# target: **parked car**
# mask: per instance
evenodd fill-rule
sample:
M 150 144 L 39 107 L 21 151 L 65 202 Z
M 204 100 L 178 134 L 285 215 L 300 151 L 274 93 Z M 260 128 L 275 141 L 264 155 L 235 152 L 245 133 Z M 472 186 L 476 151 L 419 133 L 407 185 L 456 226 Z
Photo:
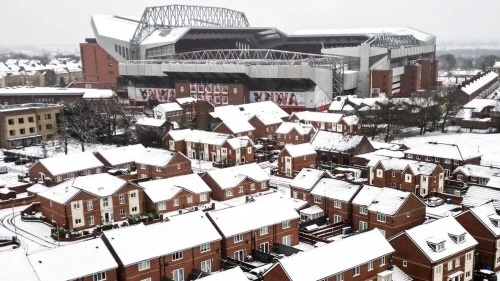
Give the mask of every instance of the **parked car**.
M 1 166 L 0 169 L 0 174 L 4 174 L 8 173 L 8 170 L 6 166 Z
M 15 165 L 23 165 L 28 163 L 29 162 L 28 159 L 24 158 L 20 158 L 16 160 L 15 161 Z
M 428 207 L 434 207 L 439 206 L 444 204 L 444 200 L 440 198 L 436 197 L 431 197 L 426 200 Z
M 107 172 L 107 173 L 114 176 L 118 176 L 123 175 L 130 174 L 130 171 L 127 169 L 112 169 Z
M 13 156 L 7 156 L 3 158 L 3 161 L 7 163 L 16 161 L 18 158 L 19 157 Z
M 479 269 L 481 270 L 475 270 L 474 273 L 474 281 L 481 281 L 485 280 L 490 281 L 497 281 L 497 277 L 495 273 L 495 272 L 489 270 L 483 269 Z

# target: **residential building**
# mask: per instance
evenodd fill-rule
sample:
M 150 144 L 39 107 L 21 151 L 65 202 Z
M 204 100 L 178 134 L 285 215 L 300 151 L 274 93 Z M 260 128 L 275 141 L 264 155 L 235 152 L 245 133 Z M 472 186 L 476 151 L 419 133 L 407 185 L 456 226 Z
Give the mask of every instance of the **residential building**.
M 337 132 L 347 133 L 352 134 L 361 134 L 362 132 L 361 122 L 360 118 L 355 115 L 350 115 L 352 116 L 346 116 L 341 119 L 337 125 Z
M 246 137 L 236 137 L 228 139 L 222 144 L 221 149 L 220 161 L 224 165 L 231 166 L 245 164 L 254 162 L 254 157 L 255 149 L 254 144 L 252 140 L 245 136 Z M 218 160 L 216 152 L 211 152 L 211 160 L 215 162 Z
M 292 177 L 299 173 L 303 168 L 314 168 L 316 165 L 316 152 L 313 148 L 309 143 L 302 143 L 304 144 L 292 145 L 286 145 L 283 150 L 279 153 L 277 161 L 278 161 L 278 174 L 288 177 Z
M 256 201 L 224 209 L 207 212 L 207 215 L 222 236 L 222 258 L 229 257 L 239 261 L 246 261 L 246 257 L 252 254 L 252 250 L 256 250 L 267 253 L 274 252 L 276 244 L 282 244 L 288 246 L 296 246 L 299 242 L 299 232 L 298 228 L 299 216 L 295 209 L 288 204 L 277 202 L 272 203 L 263 201 Z
M 175 211 L 182 209 L 210 203 L 211 195 L 210 197 L 211 190 L 209 186 L 202 180 L 198 174 L 189 174 L 185 175 L 164 179 L 142 182 L 139 185 L 143 188 L 145 195 L 145 208 L 147 212 L 153 209 L 159 214 Z
M 469 185 L 466 193 L 463 197 L 461 204 L 464 209 L 468 209 L 480 206 L 485 204 L 493 200 L 500 200 L 500 189 L 497 187 L 489 187 L 477 185 L 473 185 Z
M 330 172 L 323 170 L 308 168 L 303 168 L 295 177 L 290 184 L 291 197 L 303 200 L 309 202 L 310 200 L 310 192 L 319 181 L 324 178 L 330 178 L 333 176 Z
M 157 138 L 163 138 L 166 134 L 168 132 L 172 129 L 174 129 L 172 123 L 164 119 L 144 117 L 141 117 L 136 121 L 135 126 L 138 134 L 145 134 L 150 135 L 157 134 Z
M 198 130 L 193 130 L 185 139 L 186 156 L 192 159 L 209 160 L 213 159 L 213 154 L 214 152 L 218 161 L 223 158 L 223 154 L 224 150 L 220 149 L 223 143 L 232 136 L 228 134 L 223 134 L 214 132 L 210 132 Z M 227 156 L 227 150 L 226 153 Z
M 210 187 L 212 198 L 219 201 L 227 200 L 239 197 L 262 192 L 268 190 L 268 183 L 270 178 L 258 164 L 254 163 L 243 165 L 207 171 L 207 173 L 202 176 L 203 181 Z
M 310 142 L 317 154 L 317 160 L 318 164 L 326 165 L 324 167 L 331 167 L 337 165 L 351 165 L 353 161 L 354 156 L 374 151 L 374 148 L 365 136 L 355 135 L 345 135 L 341 133 L 331 132 L 319 130 Z
M 35 181 L 40 180 L 44 182 L 48 180 L 55 184 L 61 183 L 64 180 L 86 175 L 98 174 L 104 172 L 104 164 L 90 152 L 86 152 L 82 153 L 79 153 L 53 157 L 38 160 L 34 165 L 29 168 L 28 174 L 31 181 Z
M 394 280 L 390 262 L 394 249 L 380 233 L 377 229 L 348 237 L 292 256 L 279 259 L 264 275 L 264 281 L 313 281 L 324 280 L 331 281 L 342 280 L 346 281 L 367 280 L 372 280 L 387 281 Z M 355 254 L 352 253 L 353 249 L 363 249 Z
M 62 105 L 38 103 L 30 103 L 26 104 L 6 105 L 0 107 L 0 147 L 10 149 L 38 144 L 42 141 L 53 139 L 56 133 L 59 118 L 61 115 Z
M 370 140 L 370 142 L 374 148 L 375 149 L 377 150 L 384 149 L 396 151 L 401 151 L 409 149 L 410 148 L 401 143 L 389 142 L 390 143 L 376 141 Z
M 479 268 L 491 270 L 496 272 L 500 270 L 500 202 L 495 200 L 486 204 L 472 208 L 455 216 L 456 220 L 478 241 L 478 245 L 476 249 L 477 254 L 476 265 Z
M 174 100 L 182 107 L 183 111 L 183 117 L 185 121 L 191 121 L 197 116 L 196 107 L 197 100 L 194 98 L 190 97 L 187 97 L 183 98 L 178 98 Z
M 172 152 L 167 150 L 152 148 L 147 148 L 146 152 L 136 160 L 137 175 L 138 179 L 150 178 L 154 180 L 166 178 L 188 174 L 192 173 L 191 162 L 182 152 Z
M 479 98 L 475 98 L 463 106 L 457 113 L 454 118 L 458 120 L 458 125 L 463 128 L 475 129 L 480 130 L 487 130 L 491 127 L 495 128 L 497 120 L 498 114 L 500 110 L 500 104 L 499 100 L 495 99 Z
M 475 249 L 478 243 L 460 224 L 455 218 L 448 216 L 404 231 L 397 235 L 389 239 L 389 242 L 396 251 L 392 258 L 394 264 L 415 280 L 428 280 L 432 281 L 443 280 L 455 281 L 466 280 L 472 280 L 474 273 L 474 261 Z
M 98 225 L 103 225 L 126 220 L 130 216 L 138 215 L 144 213 L 143 204 L 144 198 L 142 189 L 137 185 L 106 173 L 77 177 L 73 179 L 69 179 L 59 184 L 37 193 L 36 198 L 41 204 L 41 211 L 43 215 L 49 223 L 56 222 L 59 227 L 63 227 L 69 230 L 77 230 L 93 228 Z
M 454 181 L 466 183 L 483 185 L 488 186 L 489 181 L 500 175 L 500 168 L 491 166 L 485 166 L 469 164 L 465 164 L 456 168 L 451 175 L 450 180 L 454 180 Z M 493 179 L 492 185 L 495 181 Z
M 370 167 L 372 167 L 380 161 L 393 158 L 404 158 L 404 152 L 386 149 L 379 149 L 372 152 L 361 154 L 354 156 L 352 165 L 357 166 L 366 167 L 367 173 Z M 367 174 L 366 177 L 368 177 L 368 172 Z
M 459 166 L 466 164 L 474 164 L 479 165 L 481 160 L 481 155 L 478 153 L 472 153 L 461 150 L 459 146 L 455 144 L 447 144 L 434 142 L 430 142 L 404 151 L 407 159 L 433 163 L 441 165 L 445 172 L 445 176 L 449 177 L 454 170 Z
M 234 106 L 225 107 L 215 108 L 215 111 L 209 114 L 216 120 L 216 123 L 220 123 L 212 130 L 218 133 L 229 134 L 236 137 L 246 136 L 253 140 L 254 140 L 254 133 L 256 129 L 248 122 L 248 118 L 243 114 L 241 113 L 240 109 Z
M 101 150 L 94 153 L 97 159 L 101 161 L 107 169 L 115 168 L 116 169 L 131 169 L 135 167 L 135 161 L 140 157 L 147 151 L 145 147 L 141 144 L 137 144 L 135 145 L 131 145 L 114 148 L 109 149 L 105 150 Z
M 320 130 L 332 131 L 339 132 L 343 132 L 343 128 L 341 126 L 337 126 L 340 121 L 344 115 L 343 114 L 329 113 L 323 112 L 304 111 L 300 112 L 293 112 L 289 118 L 290 122 L 299 122 L 312 125 L 315 129 Z
M 283 120 L 277 116 L 272 114 L 260 113 L 261 114 L 256 114 L 249 119 L 248 121 L 255 129 L 254 135 L 255 139 L 264 138 L 273 139 L 278 129 L 283 122 Z
M 376 228 L 380 230 L 385 237 L 389 238 L 403 231 L 422 224 L 426 218 L 426 205 L 422 200 L 410 192 L 385 187 L 381 188 L 365 185 L 355 197 L 352 203 L 352 226 L 354 231 L 364 231 Z
M 164 103 L 160 104 L 153 108 L 153 112 L 154 116 L 153 117 L 157 119 L 167 120 L 173 122 L 180 122 L 182 119 L 184 112 L 183 108 L 177 103 L 175 102 L 170 102 L 168 103 Z
M 189 155 L 186 151 L 185 139 L 191 134 L 192 130 L 190 129 L 183 129 L 181 130 L 170 130 L 166 136 L 165 139 L 165 143 L 166 149 L 170 150 L 171 151 L 176 151 L 184 153 L 189 157 Z
M 358 183 L 353 183 L 341 180 L 330 178 L 324 178 L 319 180 L 311 191 L 310 193 L 309 202 L 310 205 L 316 205 L 320 207 L 328 217 L 330 223 L 335 224 L 344 223 L 351 224 L 353 208 L 352 207 L 352 201 L 356 195 L 361 189 L 362 185 Z
M 498 73 L 491 71 L 486 72 L 481 72 L 468 79 L 460 84 L 454 94 L 455 94 L 456 98 L 460 100 L 464 103 L 466 103 L 472 100 L 477 97 L 483 98 L 497 89 L 500 84 L 499 77 Z
M 293 122 L 283 122 L 278 128 L 275 133 L 276 137 L 276 146 L 284 146 L 288 144 L 296 144 L 309 143 L 314 135 L 317 131 L 312 125 Z
M 185 280 L 190 280 L 188 276 L 196 272 L 215 272 L 221 269 L 221 237 L 217 230 L 202 211 L 195 211 L 190 213 L 169 217 L 169 221 L 148 225 L 141 224 L 128 227 L 104 232 L 102 239 L 113 254 L 119 265 L 118 270 L 121 280 L 134 281 L 149 280 L 153 281 L 166 280 L 180 281 Z
M 112 254 L 101 239 L 97 238 L 40 251 L 27 255 L 27 257 L 39 281 L 70 280 L 95 281 L 101 280 L 112 281 L 116 281 L 120 280 L 117 272 L 118 265 Z

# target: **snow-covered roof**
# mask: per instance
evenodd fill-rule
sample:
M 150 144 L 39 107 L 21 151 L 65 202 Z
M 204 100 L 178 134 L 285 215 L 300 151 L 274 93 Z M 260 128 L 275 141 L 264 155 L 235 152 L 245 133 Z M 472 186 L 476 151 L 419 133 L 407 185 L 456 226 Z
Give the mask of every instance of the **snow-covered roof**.
M 311 190 L 318 181 L 326 174 L 331 174 L 327 171 L 310 168 L 303 168 L 295 177 L 290 184 L 291 187 L 307 190 Z
M 280 259 L 278 263 L 284 270 L 291 281 L 315 281 L 330 277 L 340 273 L 390 254 L 395 251 L 378 229 L 369 231 L 365 232 L 342 239 L 313 249 Z M 354 249 L 361 249 L 354 254 L 331 254 L 334 253 L 350 253 Z M 307 265 L 307 270 L 304 270 L 304 265 Z
M 196 211 L 176 216 L 169 217 L 169 221 L 146 226 L 141 224 L 124 228 L 106 231 L 104 234 L 113 249 L 124 266 L 130 265 L 141 261 L 150 260 L 158 257 L 193 248 L 203 244 L 221 240 L 221 236 L 202 211 Z M 137 239 L 141 237 L 146 239 Z
M 289 114 L 287 113 L 280 107 L 275 103 L 271 101 L 262 101 L 264 102 L 259 102 L 237 105 L 234 107 L 238 107 L 241 112 L 250 117 L 257 114 L 273 115 L 274 116 L 281 119 L 284 118 L 289 117 Z
M 159 44 L 163 45 L 172 44 L 176 42 L 185 34 L 190 30 L 190 27 L 177 27 L 173 28 L 165 28 L 157 29 L 150 33 L 141 43 L 143 45 L 147 45 L 151 44 L 155 45 Z
M 412 281 L 413 279 L 396 266 L 393 266 L 392 273 L 392 281 Z
M 185 139 L 186 142 L 198 143 L 214 145 L 218 145 L 219 146 L 223 144 L 227 139 L 231 137 L 231 135 L 212 132 L 197 130 L 192 130 L 192 131 Z
M 240 267 L 236 266 L 236 267 L 220 272 L 216 272 L 212 274 L 209 276 L 202 278 L 203 281 L 247 281 L 249 280 L 241 269 Z
M 154 113 L 155 112 L 157 111 L 161 112 L 165 117 L 165 113 L 177 111 L 181 111 L 183 110 L 181 106 L 178 103 L 174 102 L 169 102 L 171 103 L 166 103 L 160 104 L 153 108 Z
M 301 144 L 295 144 L 297 145 L 291 144 L 286 144 L 284 148 L 292 158 L 300 157 L 309 155 L 316 154 L 316 152 L 310 143 L 305 143 Z
M 100 36 L 106 37 L 127 42 L 129 42 L 133 37 L 135 32 L 138 25 L 137 21 L 132 19 L 128 19 L 124 17 L 119 17 L 108 15 L 92 15 L 92 21 L 95 27 L 94 31 Z
M 166 150 L 154 148 L 147 148 L 147 151 L 144 153 L 138 158 L 137 157 L 136 163 L 149 165 L 154 166 L 164 167 L 170 162 L 177 152 L 173 152 Z
M 267 125 L 278 124 L 283 123 L 283 120 L 276 115 L 265 113 L 259 113 L 254 115 L 257 118 L 265 125 Z M 249 118 L 249 119 L 250 120 L 252 117 Z
M 135 145 L 131 145 L 114 148 L 103 150 L 97 152 L 108 162 L 113 166 L 115 166 L 132 162 L 135 162 L 135 160 L 146 152 L 146 148 L 141 144 L 137 144 Z
M 222 169 L 211 170 L 206 173 L 223 189 L 232 188 L 238 186 L 244 179 L 249 178 L 254 180 L 258 182 L 266 181 L 270 179 L 268 174 L 266 174 L 262 168 L 258 164 L 254 163 L 248 164 L 235 166 Z
M 412 171 L 414 175 L 432 175 L 435 170 L 438 166 L 437 164 L 412 160 L 401 158 L 391 158 L 387 159 L 383 159 L 373 166 L 375 166 L 380 162 L 384 168 L 388 171 L 390 170 L 395 171 L 402 171 L 408 168 Z
M 474 207 L 482 205 L 492 200 L 500 200 L 500 189 L 492 187 L 486 187 L 475 185 L 470 185 L 462 201 L 462 205 L 469 207 Z
M 461 150 L 459 146 L 455 144 L 450 144 L 433 142 L 429 142 L 419 146 L 405 150 L 405 154 L 409 154 L 429 156 L 443 158 L 447 159 L 462 160 L 462 161 L 473 158 L 482 156 L 478 153 L 468 153 L 463 150 Z
M 69 179 L 61 183 L 38 193 L 37 195 L 48 199 L 49 200 L 62 204 L 66 203 L 80 192 L 80 190 L 72 186 L 73 179 Z
M 113 97 L 116 96 L 115 92 L 111 90 L 101 89 L 90 89 L 86 90 L 82 97 L 84 99 L 108 99 Z
M 311 144 L 315 150 L 337 152 L 346 152 L 357 147 L 361 142 L 363 140 L 363 136 L 357 135 L 345 135 L 341 133 L 331 132 L 319 130 L 316 134 L 312 139 Z
M 489 106 L 496 107 L 500 107 L 500 100 L 490 99 L 481 99 L 477 98 L 472 100 L 466 104 L 462 106 L 462 109 L 472 109 L 474 113 L 475 112 L 480 112 L 486 107 L 491 107 Z
M 374 149 L 381 150 L 379 149 L 384 149 L 396 151 L 400 149 L 402 145 L 403 144 L 395 143 L 390 142 L 392 143 L 381 142 L 370 140 L 370 142 L 374 148 Z
M 103 173 L 99 174 L 95 174 L 86 176 L 80 176 L 68 181 L 71 182 L 72 180 L 72 186 L 78 189 L 83 190 L 87 192 L 95 195 L 99 197 L 106 197 L 112 195 L 124 185 L 128 182 L 127 181 L 109 174 L 107 173 Z
M 400 151 L 396 151 L 384 149 L 380 149 L 375 151 L 363 154 L 356 155 L 356 158 L 362 158 L 370 161 L 368 165 L 366 166 L 372 166 L 376 165 L 379 160 L 381 160 L 391 158 L 404 158 L 404 152 Z
M 2 269 L 0 277 L 0 280 L 5 281 L 15 280 L 30 281 L 40 281 L 36 274 L 27 257 L 24 251 L 23 247 L 15 249 L 7 249 L 0 251 L 0 265 Z
M 181 130 L 170 130 L 167 135 L 171 136 L 174 141 L 178 141 L 185 140 L 192 132 L 192 130 L 190 129 L 185 129 Z
M 472 208 L 465 212 L 469 212 L 472 214 L 487 228 L 496 236 L 500 236 L 500 227 L 495 226 L 495 224 L 493 224 L 492 219 L 498 217 L 498 212 L 497 208 L 499 203 L 497 200 L 494 204 L 494 202 L 490 202 L 483 205 Z M 461 214 L 457 215 L 460 216 Z
M 245 136 L 243 137 L 239 137 L 231 138 L 226 140 L 229 145 L 234 149 L 246 148 L 249 144 L 254 145 L 252 140 Z
M 290 220 L 298 219 L 299 216 L 295 209 L 288 204 L 276 201 L 275 202 L 255 201 L 224 209 L 209 212 L 208 214 L 221 232 L 225 238 L 231 237 L 237 234 L 241 234 L 267 226 L 269 226 Z
M 313 126 L 309 124 L 305 124 L 294 122 L 283 122 L 278 128 L 276 131 L 276 134 L 288 134 L 292 129 L 296 130 L 298 134 L 302 135 L 306 135 L 310 133 L 311 131 L 315 132 L 315 130 Z
M 321 213 L 325 213 L 324 212 L 321 207 L 320 207 L 316 205 L 312 205 L 312 206 L 302 210 L 300 210 L 300 214 L 312 215 Z
M 491 177 L 485 185 L 489 187 L 500 188 L 500 175 L 495 175 Z
M 436 38 L 435 36 L 421 31 L 411 27 L 387 27 L 385 28 L 355 28 L 333 29 L 304 30 L 300 30 L 290 33 L 290 36 L 296 37 L 309 36 L 327 36 L 331 37 L 340 36 L 366 36 L 368 37 L 384 35 L 386 34 L 391 35 L 413 35 L 417 39 L 421 41 L 430 41 Z
M 466 250 L 474 248 L 478 243 L 462 226 L 454 217 L 449 216 L 421 225 L 417 226 L 404 232 L 429 259 L 430 261 L 434 263 L 458 254 Z M 461 243 L 457 243 L 453 241 L 449 234 L 455 234 L 456 233 L 465 234 L 465 241 Z M 444 250 L 437 252 L 432 249 L 429 245 L 429 243 L 438 243 L 442 241 L 445 241 Z
M 168 200 L 172 198 L 183 189 L 188 191 L 194 194 L 200 194 L 204 193 L 211 192 L 211 190 L 206 183 L 202 180 L 198 174 L 189 174 L 180 176 L 157 180 L 144 182 L 140 183 L 140 186 L 144 188 L 144 191 L 151 200 L 156 203 L 157 202 Z
M 498 78 L 499 75 L 495 72 L 491 71 L 476 80 L 469 83 L 465 86 L 461 87 L 461 90 L 467 94 L 470 95 L 474 93 L 484 86 Z
M 83 171 L 88 170 L 93 168 L 104 167 L 103 163 L 96 158 L 93 153 L 89 152 L 82 153 L 78 153 L 47 158 L 38 160 L 53 176 L 62 175 L 74 172 Z
M 361 187 L 359 184 L 352 183 L 345 181 L 329 178 L 321 178 L 318 182 L 310 192 L 313 195 L 341 201 L 348 202 L 351 200 Z
M 161 119 L 146 117 L 142 117 L 137 120 L 136 125 L 146 126 L 155 127 L 161 127 L 165 124 L 166 120 L 165 119 Z
M 366 185 L 365 185 L 358 194 L 357 194 L 352 203 L 357 205 L 366 206 L 371 211 L 388 215 L 395 215 L 402 206 L 409 196 L 411 196 L 411 193 L 404 191 L 386 187 L 382 188 Z M 424 206 L 423 202 L 421 206 Z
M 254 200 L 257 201 L 265 201 L 270 203 L 271 204 L 275 204 L 275 202 L 286 204 L 290 205 L 292 207 L 296 210 L 300 210 L 308 204 L 308 202 L 304 200 L 293 198 L 291 198 L 290 194 L 291 193 L 287 192 L 275 191 L 277 192 L 274 192 L 259 196 L 253 196 Z
M 185 97 L 187 98 L 179 98 L 175 99 L 177 103 L 179 103 L 181 105 L 189 103 L 196 103 L 197 100 L 195 98 L 189 97 Z
M 39 193 L 40 192 L 46 191 L 48 188 L 48 187 L 42 184 L 36 183 L 26 189 L 28 193 L 29 192 L 35 194 Z
M 343 121 L 348 125 L 357 125 L 359 122 L 359 117 L 358 117 L 355 115 L 350 115 L 352 116 L 347 116 L 342 118 Z
M 483 178 L 490 178 L 496 175 L 500 175 L 500 168 L 489 166 L 485 166 L 469 164 L 465 164 L 456 168 L 453 172 L 453 174 L 460 172 L 468 176 L 471 176 Z
M 301 112 L 295 112 L 289 117 L 291 118 L 294 116 L 298 118 L 298 120 L 304 121 L 315 122 L 326 122 L 337 123 L 341 120 L 344 115 L 342 114 L 333 113 L 319 112 L 307 111 L 303 111 Z
M 101 239 L 86 240 L 88 241 L 79 242 L 35 253 L 28 255 L 28 258 L 40 281 L 69 280 L 75 280 L 83 277 L 90 276 L 97 273 L 115 269 L 119 266 L 104 243 Z
M 235 134 L 250 131 L 254 131 L 255 129 L 248 121 L 248 117 L 243 114 L 240 109 L 236 106 L 224 106 L 220 107 L 216 107 L 210 115 L 215 118 L 219 118 L 226 126 L 231 132 Z

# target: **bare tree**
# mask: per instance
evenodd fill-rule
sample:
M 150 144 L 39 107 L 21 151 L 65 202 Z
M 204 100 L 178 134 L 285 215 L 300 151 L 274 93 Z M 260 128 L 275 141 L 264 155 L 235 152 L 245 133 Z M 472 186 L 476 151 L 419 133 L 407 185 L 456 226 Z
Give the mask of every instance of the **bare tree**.
M 433 90 L 425 94 L 422 96 L 413 95 L 408 101 L 407 106 L 407 111 L 414 121 L 416 126 L 420 129 L 420 135 L 425 134 L 429 124 L 431 124 L 434 130 L 436 125 L 440 118 L 440 111 L 438 103 L 436 100 L 436 94 Z
M 441 87 L 436 90 L 435 97 L 437 102 L 441 108 L 442 112 L 442 123 L 441 132 L 444 132 L 446 124 L 450 116 L 458 111 L 462 103 L 460 99 L 455 96 L 456 86 L 449 86 L 447 87 Z
M 56 148 L 56 151 L 64 151 L 65 155 L 69 154 L 68 153 L 69 139 L 68 121 L 67 119 L 66 114 L 64 114 L 65 109 L 62 114 L 59 118 L 57 128 L 57 133 L 55 137 L 55 140 L 59 143 L 57 144 L 61 145 Z M 69 107 L 65 104 L 65 108 Z
M 76 138 L 79 142 L 81 146 L 82 152 L 85 152 L 85 143 L 97 143 L 98 141 L 97 137 L 103 128 L 103 123 L 102 117 L 90 101 L 82 100 L 69 104 L 66 111 L 66 119 L 67 117 L 66 127 L 72 137 Z

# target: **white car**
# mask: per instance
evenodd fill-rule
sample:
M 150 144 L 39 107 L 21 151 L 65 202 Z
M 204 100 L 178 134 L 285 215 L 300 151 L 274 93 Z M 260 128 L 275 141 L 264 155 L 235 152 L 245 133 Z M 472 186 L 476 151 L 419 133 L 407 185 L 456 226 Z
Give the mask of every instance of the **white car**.
M 444 204 L 444 200 L 440 198 L 436 197 L 431 197 L 427 199 L 426 202 L 429 207 L 434 207 L 439 206 Z

